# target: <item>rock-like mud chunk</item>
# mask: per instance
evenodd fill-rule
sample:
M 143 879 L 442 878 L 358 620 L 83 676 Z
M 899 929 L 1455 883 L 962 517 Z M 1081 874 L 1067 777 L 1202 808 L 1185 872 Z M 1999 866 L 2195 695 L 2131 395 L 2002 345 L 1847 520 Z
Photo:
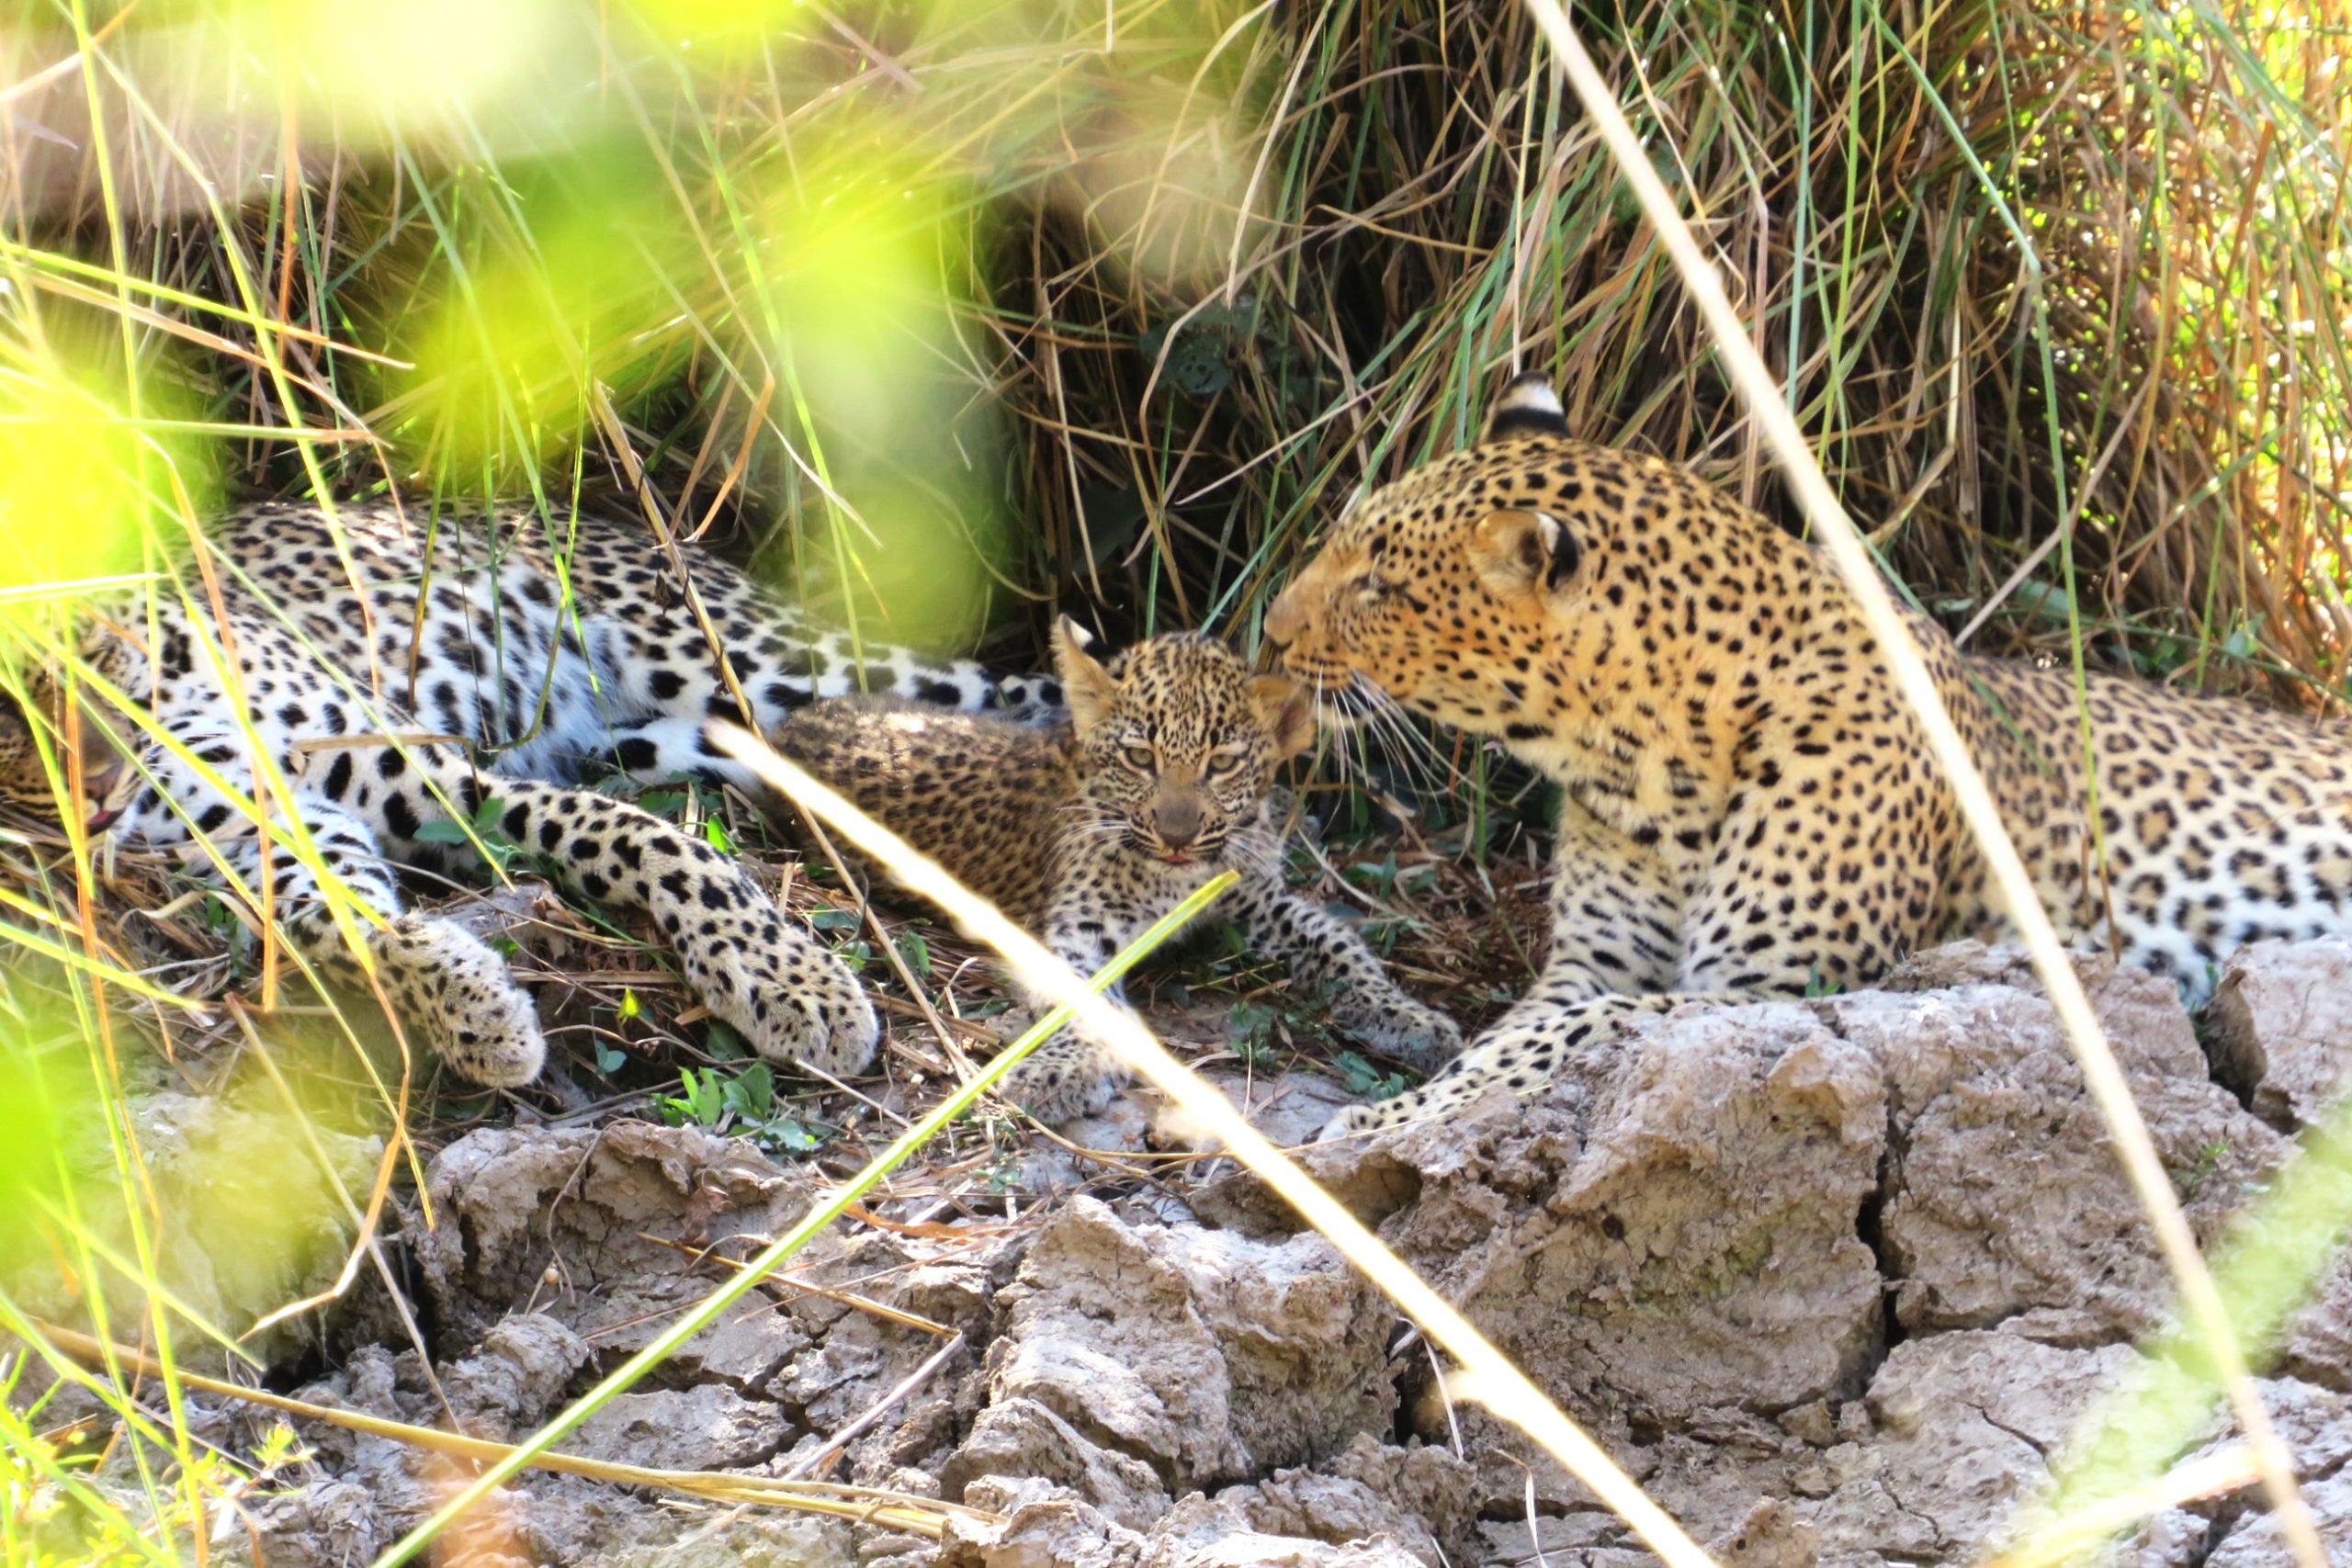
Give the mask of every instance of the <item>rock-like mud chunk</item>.
M 1344 1447 L 1358 1432 L 1386 1430 L 1394 1403 L 1384 1351 L 1394 1312 L 1315 1235 L 1266 1243 L 1232 1233 L 1125 1223 L 1101 1203 L 1081 1197 L 1046 1224 L 1003 1299 L 1010 1305 L 1002 1334 L 987 1357 L 989 1402 L 944 1474 L 950 1497 L 987 1476 L 1049 1474 L 1114 1517 L 1136 1517 L 1165 1508 L 1168 1497 L 1315 1460 Z

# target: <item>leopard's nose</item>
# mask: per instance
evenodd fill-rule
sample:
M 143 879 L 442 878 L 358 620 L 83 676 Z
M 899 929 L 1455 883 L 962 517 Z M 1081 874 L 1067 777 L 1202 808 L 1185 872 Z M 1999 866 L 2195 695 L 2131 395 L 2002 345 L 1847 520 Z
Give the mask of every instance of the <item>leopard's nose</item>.
M 1178 795 L 1162 800 L 1154 809 L 1152 822 L 1154 833 L 1168 849 L 1181 851 L 1190 847 L 1199 837 L 1203 816 L 1200 801 L 1188 795 Z

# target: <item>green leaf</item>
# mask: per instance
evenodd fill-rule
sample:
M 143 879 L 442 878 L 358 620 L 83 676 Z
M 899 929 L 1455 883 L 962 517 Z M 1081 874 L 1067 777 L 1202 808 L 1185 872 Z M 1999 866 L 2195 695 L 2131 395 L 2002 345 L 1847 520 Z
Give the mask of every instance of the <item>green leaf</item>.
M 931 960 L 927 943 L 918 931 L 907 930 L 898 935 L 894 943 L 910 973 L 922 979 L 929 979 L 932 974 Z
M 728 1084 L 726 1098 L 730 1108 L 748 1122 L 765 1122 L 774 1112 L 775 1102 L 773 1071 L 764 1062 L 752 1064 Z
M 763 1130 L 764 1140 L 788 1153 L 802 1155 L 817 1152 L 822 1143 L 807 1125 L 797 1120 L 784 1118 L 770 1122 Z

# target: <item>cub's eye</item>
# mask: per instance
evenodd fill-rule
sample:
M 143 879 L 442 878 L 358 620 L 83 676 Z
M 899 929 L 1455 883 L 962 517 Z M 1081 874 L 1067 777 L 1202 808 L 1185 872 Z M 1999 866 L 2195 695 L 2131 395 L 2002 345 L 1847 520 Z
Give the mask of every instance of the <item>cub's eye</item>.
M 1204 770 L 1205 776 L 1213 778 L 1229 775 L 1240 767 L 1243 760 L 1238 752 L 1219 752 L 1213 755 L 1207 760 Z
M 1155 752 L 1149 747 L 1131 745 L 1122 749 L 1122 759 L 1130 766 L 1141 771 L 1150 772 L 1156 765 Z

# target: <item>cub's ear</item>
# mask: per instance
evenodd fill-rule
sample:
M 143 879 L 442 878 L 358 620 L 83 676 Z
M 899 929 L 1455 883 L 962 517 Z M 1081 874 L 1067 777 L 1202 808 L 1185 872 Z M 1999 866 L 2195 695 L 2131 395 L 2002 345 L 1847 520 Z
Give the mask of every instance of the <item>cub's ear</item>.
M 1490 590 L 1500 597 L 1556 591 L 1572 579 L 1581 556 L 1573 536 L 1557 517 L 1543 512 L 1510 509 L 1495 512 L 1479 522 L 1468 547 L 1473 566 Z
M 1312 694 L 1307 687 L 1283 675 L 1266 674 L 1251 677 L 1248 687 L 1250 700 L 1273 744 L 1275 761 L 1283 761 L 1309 750 L 1315 739 L 1317 725 Z
M 1532 372 L 1517 377 L 1508 385 L 1490 412 L 1482 438 L 1488 441 L 1539 435 L 1566 436 L 1569 433 L 1563 407 L 1546 376 Z
M 1078 731 L 1088 732 L 1106 718 L 1116 696 L 1117 682 L 1090 650 L 1096 638 L 1067 615 L 1057 619 L 1054 651 L 1055 668 Z

